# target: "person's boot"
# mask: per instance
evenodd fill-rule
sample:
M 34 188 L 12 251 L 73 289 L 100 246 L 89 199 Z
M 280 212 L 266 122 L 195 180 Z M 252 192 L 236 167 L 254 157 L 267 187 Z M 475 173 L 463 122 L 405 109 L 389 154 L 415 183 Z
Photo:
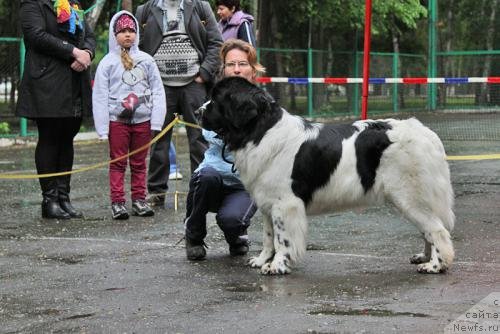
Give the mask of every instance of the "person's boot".
M 69 180 L 58 180 L 58 199 L 61 209 L 68 213 L 72 218 L 82 218 L 83 216 L 82 212 L 76 210 L 72 205 L 69 196 L 69 192 L 70 188 L 69 183 L 68 185 Z
M 249 246 L 250 244 L 248 240 L 248 236 L 245 231 L 243 235 L 240 235 L 237 239 L 230 243 L 229 244 L 229 251 L 231 256 L 241 256 L 247 254 L 249 250 Z
M 83 217 L 83 213 L 81 211 L 77 211 L 72 205 L 69 199 L 69 197 L 67 200 L 63 199 L 62 200 L 60 196 L 59 200 L 59 204 L 61 208 L 62 209 L 67 213 L 69 214 L 71 218 L 81 218 Z
M 43 198 L 41 206 L 42 210 L 42 218 L 55 219 L 70 219 L 71 217 L 69 213 L 68 213 L 60 207 L 58 196 L 57 189 L 51 189 L 43 192 L 42 194 Z
M 206 249 L 205 251 L 206 244 L 202 241 L 200 242 L 192 240 L 187 237 L 185 237 L 185 241 L 186 253 L 188 260 L 194 261 L 198 261 L 203 260 L 206 258 Z

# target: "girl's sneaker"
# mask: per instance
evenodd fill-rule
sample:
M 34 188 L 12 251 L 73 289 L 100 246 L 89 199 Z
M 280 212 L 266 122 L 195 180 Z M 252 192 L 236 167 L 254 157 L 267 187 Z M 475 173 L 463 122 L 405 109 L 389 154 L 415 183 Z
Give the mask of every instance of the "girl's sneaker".
M 118 220 L 125 220 L 129 218 L 129 215 L 126 208 L 124 203 L 112 203 L 111 207 L 112 209 L 112 218 Z
M 147 202 L 144 200 L 136 200 L 132 202 L 132 211 L 133 215 L 144 217 L 151 216 L 155 215 L 154 214 L 154 212 Z

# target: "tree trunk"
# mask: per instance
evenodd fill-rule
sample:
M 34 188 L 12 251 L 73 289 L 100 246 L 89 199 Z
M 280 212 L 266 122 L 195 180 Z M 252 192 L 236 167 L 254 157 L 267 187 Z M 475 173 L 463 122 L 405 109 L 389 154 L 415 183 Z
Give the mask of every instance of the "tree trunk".
M 276 11 L 277 1 L 261 1 L 260 14 L 261 19 L 257 22 L 259 39 L 260 46 L 266 48 L 279 48 L 281 44 L 280 38 L 277 38 L 278 34 L 278 25 Z M 261 63 L 266 67 L 267 76 L 283 76 L 283 72 L 284 72 L 281 52 L 271 51 L 262 51 Z M 271 84 L 268 88 L 269 93 L 278 101 L 285 86 L 286 85 L 281 84 Z
M 107 0 L 103 0 L 101 1 L 97 1 L 95 5 L 91 11 L 87 14 L 87 21 L 92 30 L 95 30 L 96 25 L 99 17 Z
M 480 105 L 484 103 L 482 100 L 484 94 L 482 93 L 483 89 L 483 85 L 475 85 L 475 103 L 476 105 Z M 480 11 L 479 17 L 482 18 L 486 17 L 487 13 L 486 12 L 486 8 L 490 0 L 483 0 L 480 5 L 481 10 Z M 484 67 L 478 62 L 474 62 L 474 69 L 473 73 L 478 76 L 482 76 L 483 71 Z M 481 28 L 485 29 L 485 25 L 481 25 Z
M 491 9 L 488 22 L 488 26 L 486 32 L 486 50 L 492 51 L 494 46 L 495 26 L 496 12 L 498 0 L 491 0 Z M 484 64 L 482 76 L 485 77 L 489 76 L 491 72 L 492 59 L 492 55 L 487 55 Z M 488 84 L 483 82 L 481 91 L 480 102 L 485 103 L 492 102 L 488 100 Z
M 454 4 L 454 0 L 449 0 L 449 5 L 446 16 L 447 18 L 447 27 L 444 39 L 444 51 L 449 53 L 452 49 L 452 43 L 454 36 L 453 32 L 455 27 L 454 20 L 454 14 L 453 10 Z M 442 61 L 443 65 L 443 76 L 447 77 L 448 76 L 452 77 L 457 75 L 456 71 L 454 70 L 456 66 L 453 66 L 453 62 L 450 58 L 450 56 L 445 56 Z M 441 99 L 440 103 L 444 106 L 446 103 L 447 96 L 451 96 L 454 95 L 455 85 L 445 85 L 445 90 L 444 94 L 441 94 Z
M 130 12 L 133 12 L 133 6 L 132 2 L 134 2 L 131 0 L 122 0 L 122 10 L 126 10 Z

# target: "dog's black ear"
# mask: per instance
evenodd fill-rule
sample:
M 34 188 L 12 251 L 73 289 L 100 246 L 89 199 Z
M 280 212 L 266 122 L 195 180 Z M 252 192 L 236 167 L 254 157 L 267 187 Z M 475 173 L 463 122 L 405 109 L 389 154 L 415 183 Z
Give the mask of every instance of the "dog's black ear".
M 245 128 L 252 120 L 258 116 L 258 107 L 257 101 L 253 98 L 252 94 L 240 93 L 232 95 L 231 111 L 232 115 L 231 119 L 234 126 L 239 129 Z
M 221 112 L 234 128 L 239 129 L 243 129 L 249 126 L 249 124 L 261 114 L 268 110 L 272 99 L 268 94 L 254 84 L 243 78 L 239 77 L 229 77 L 223 79 L 217 83 L 212 93 L 219 102 L 219 107 Z
M 276 103 L 274 99 L 270 94 L 263 90 L 259 88 L 257 89 L 259 89 L 258 93 L 255 94 L 255 99 L 259 106 L 258 108 L 260 113 L 264 113 L 267 112 L 272 111 L 273 107 Z

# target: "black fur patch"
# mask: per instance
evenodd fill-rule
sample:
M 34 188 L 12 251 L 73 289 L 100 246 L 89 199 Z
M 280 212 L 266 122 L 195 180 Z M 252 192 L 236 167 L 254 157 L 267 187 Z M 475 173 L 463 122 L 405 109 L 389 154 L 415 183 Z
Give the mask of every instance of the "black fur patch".
M 302 199 L 306 206 L 311 201 L 313 193 L 319 188 L 323 187 L 328 181 L 331 175 L 336 168 L 342 155 L 342 140 L 351 136 L 357 129 L 351 125 L 325 125 L 320 131 L 318 137 L 313 140 L 306 141 L 301 146 L 295 157 L 292 173 L 292 189 L 295 195 Z
M 370 190 L 374 183 L 378 166 L 379 166 L 381 157 L 384 151 L 391 143 L 386 132 L 392 128 L 387 122 L 373 122 L 363 131 L 360 133 L 355 142 L 356 155 L 357 159 L 357 170 L 361 180 L 365 193 Z
M 273 223 L 276 228 L 277 229 L 282 231 L 286 230 L 284 228 L 284 224 L 282 220 L 279 218 L 275 218 L 273 221 Z
M 276 124 L 282 117 L 283 111 L 267 93 L 245 79 L 238 77 L 230 77 L 222 80 L 215 85 L 212 91 L 212 101 L 207 107 L 202 116 L 202 125 L 205 129 L 214 131 L 221 135 L 231 151 L 244 147 L 247 143 L 252 142 L 256 145 L 258 145 L 266 132 Z

